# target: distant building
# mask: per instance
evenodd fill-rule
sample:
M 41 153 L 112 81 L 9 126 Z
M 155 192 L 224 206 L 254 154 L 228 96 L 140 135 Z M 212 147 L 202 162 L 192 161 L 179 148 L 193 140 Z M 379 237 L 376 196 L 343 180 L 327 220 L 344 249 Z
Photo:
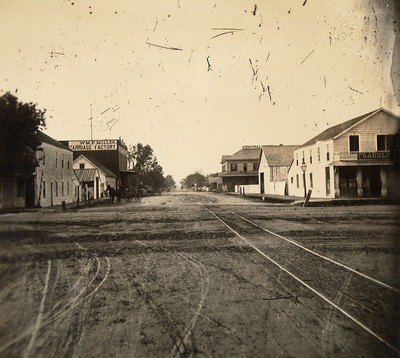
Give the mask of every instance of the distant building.
M 67 203 L 73 202 L 74 196 L 74 176 L 72 166 L 73 153 L 67 147 L 40 131 L 36 134 L 42 143 L 41 149 L 37 151 L 37 158 L 40 165 L 36 168 L 35 175 L 27 181 L 26 196 L 26 206 L 30 207 L 37 206 L 42 206 L 42 207 L 61 204 L 64 200 Z
M 259 174 L 260 194 L 266 194 L 287 195 L 288 191 L 287 184 L 287 174 L 293 159 L 293 154 L 298 145 L 268 145 L 266 146 L 262 146 L 259 168 Z
M 341 197 L 399 197 L 400 192 L 400 174 L 398 168 L 395 168 L 390 158 L 390 151 L 394 135 L 400 129 L 400 118 L 382 108 L 329 128 L 313 138 L 295 150 L 293 162 L 288 172 L 289 190 L 289 195 L 303 196 L 305 191 L 312 188 L 312 197 L 326 198 Z
M 209 187 L 211 191 L 222 191 L 222 178 L 217 174 L 212 174 L 207 176 L 208 184 L 209 182 Z
M 221 160 L 222 168 L 220 175 L 222 179 L 222 185 L 223 189 L 229 192 L 234 192 L 236 187 L 240 185 L 258 185 L 258 170 L 261 150 L 261 146 L 243 146 L 241 150 L 232 155 L 223 155 Z
M 80 155 L 89 156 L 96 160 L 117 176 L 117 185 L 121 185 L 121 180 L 126 177 L 127 169 L 127 147 L 122 139 L 106 139 L 102 140 L 65 140 L 60 142 L 64 144 L 73 152 L 73 157 L 75 161 Z
M 95 198 L 97 199 L 108 195 L 107 190 L 107 186 L 109 185 L 114 188 L 116 188 L 117 175 L 112 172 L 100 162 L 96 159 L 88 155 L 80 155 L 73 163 L 73 170 L 79 184 L 75 189 L 75 198 L 81 200 L 83 192 L 91 198 Z

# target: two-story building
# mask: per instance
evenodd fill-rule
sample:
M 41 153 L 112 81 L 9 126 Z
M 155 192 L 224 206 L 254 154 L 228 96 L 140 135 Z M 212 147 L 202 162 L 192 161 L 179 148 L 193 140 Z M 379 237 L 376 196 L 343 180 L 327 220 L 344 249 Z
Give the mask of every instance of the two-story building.
M 262 146 L 259 165 L 259 176 L 260 194 L 287 195 L 288 191 L 287 184 L 287 174 L 293 159 L 293 154 L 298 145 L 284 145 L 272 145 Z
M 38 130 L 37 135 L 42 144 L 36 155 L 39 163 L 34 175 L 26 182 L 26 206 L 40 206 L 42 207 L 61 204 L 64 200 L 67 203 L 73 202 L 74 196 L 74 176 L 72 167 L 73 159 L 73 153 L 64 145 Z
M 390 154 L 393 138 L 400 128 L 400 118 L 384 109 L 379 109 L 329 128 L 305 143 L 294 151 L 294 159 L 288 174 L 289 195 L 303 196 L 308 189 L 312 189 L 312 197 L 324 198 L 345 197 L 390 197 L 399 198 L 400 184 L 399 168 L 395 168 L 390 158 Z
M 222 179 L 222 184 L 223 190 L 230 192 L 234 192 L 236 187 L 240 185 L 258 185 L 258 170 L 261 150 L 261 146 L 243 146 L 242 149 L 232 155 L 223 155 L 221 160 L 222 168 L 220 175 Z

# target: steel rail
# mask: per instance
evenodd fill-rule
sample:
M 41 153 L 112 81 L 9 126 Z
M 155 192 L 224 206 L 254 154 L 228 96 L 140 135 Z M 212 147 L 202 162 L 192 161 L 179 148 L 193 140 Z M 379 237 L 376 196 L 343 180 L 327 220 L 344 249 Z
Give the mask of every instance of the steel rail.
M 241 235 L 224 221 L 216 214 L 211 210 L 202 204 L 198 204 L 202 206 L 220 221 L 224 225 L 232 231 L 236 235 L 250 246 L 260 254 L 267 259 L 277 266 L 286 273 L 325 301 L 331 305 L 356 324 L 370 334 L 390 348 L 398 354 L 400 354 L 400 350 L 399 350 L 377 334 L 368 327 L 361 322 L 329 299 L 324 295 L 312 287 L 295 275 L 286 269 L 281 265 L 258 248 Z
M 396 288 L 378 280 L 372 277 L 362 273 L 352 268 L 318 253 L 290 239 L 285 237 L 265 228 L 250 220 L 230 210 L 215 204 L 213 205 L 231 213 L 245 221 L 253 225 L 270 234 L 288 242 L 316 256 L 334 264 L 349 271 L 353 273 L 369 280 L 373 282 L 390 290 L 400 293 L 400 290 Z

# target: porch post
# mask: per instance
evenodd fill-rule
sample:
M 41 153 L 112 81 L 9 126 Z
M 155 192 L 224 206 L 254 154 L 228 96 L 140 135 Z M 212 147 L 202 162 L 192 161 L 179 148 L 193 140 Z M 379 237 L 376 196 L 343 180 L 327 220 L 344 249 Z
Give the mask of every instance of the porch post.
M 340 197 L 339 177 L 339 169 L 338 167 L 334 167 L 334 189 L 335 197 L 338 198 Z
M 387 179 L 387 174 L 384 166 L 381 166 L 380 169 L 381 190 L 381 196 L 384 197 L 388 197 Z
M 362 184 L 363 182 L 362 167 L 357 167 L 356 169 L 356 173 L 357 191 L 357 195 L 358 197 L 362 197 L 364 196 L 363 192 L 363 188 Z

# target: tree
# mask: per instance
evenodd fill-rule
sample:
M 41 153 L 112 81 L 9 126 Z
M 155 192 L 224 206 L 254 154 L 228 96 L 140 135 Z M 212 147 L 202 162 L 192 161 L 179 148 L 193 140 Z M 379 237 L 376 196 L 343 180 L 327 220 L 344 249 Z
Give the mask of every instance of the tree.
M 39 164 L 35 154 L 41 145 L 41 143 L 37 136 L 37 130 L 41 129 L 45 127 L 45 110 L 40 110 L 36 108 L 36 104 L 19 102 L 15 96 L 8 92 L 0 97 L 0 177 L 26 177 L 34 172 Z
M 168 189 L 168 188 L 171 189 L 175 187 L 175 182 L 171 175 L 167 175 L 164 179 L 164 187 Z
M 207 185 L 208 183 L 207 177 L 198 172 L 197 172 L 187 176 L 184 180 L 184 184 L 186 188 L 191 188 L 195 186 L 195 184 L 196 184 L 198 188 L 202 187 Z
M 164 177 L 163 170 L 162 166 L 158 163 L 157 159 L 153 153 L 153 149 L 148 145 L 144 145 L 141 143 L 137 143 L 139 144 L 130 147 L 128 153 L 128 161 L 131 165 L 130 166 L 139 173 L 139 180 L 143 182 L 143 184 L 152 186 L 155 188 L 159 188 L 163 187 L 164 181 Z

